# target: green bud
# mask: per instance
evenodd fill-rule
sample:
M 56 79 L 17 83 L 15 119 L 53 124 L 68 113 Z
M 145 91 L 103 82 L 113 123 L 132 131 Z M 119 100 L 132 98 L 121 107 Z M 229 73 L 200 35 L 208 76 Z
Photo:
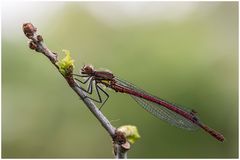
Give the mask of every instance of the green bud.
M 70 55 L 70 51 L 66 50 L 63 50 L 63 51 L 66 55 L 63 59 L 57 62 L 58 68 L 59 66 L 59 70 L 63 75 L 67 75 L 70 71 L 71 73 L 74 67 L 74 61 L 71 57 Z
M 124 134 L 127 139 L 131 144 L 135 143 L 136 140 L 140 138 L 140 136 L 136 126 L 130 125 L 125 125 L 120 127 L 116 130 L 122 132 L 123 134 L 124 132 Z

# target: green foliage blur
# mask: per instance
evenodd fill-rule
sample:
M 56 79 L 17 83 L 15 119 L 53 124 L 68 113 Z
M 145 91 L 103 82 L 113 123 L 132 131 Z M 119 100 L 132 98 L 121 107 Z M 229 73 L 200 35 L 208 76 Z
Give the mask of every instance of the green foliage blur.
M 143 109 L 129 96 L 107 90 L 111 97 L 101 110 L 116 127 L 129 124 L 137 126 L 141 136 L 128 153 L 128 158 L 238 158 L 238 2 L 196 2 L 190 14 L 176 20 L 158 19 L 158 16 L 171 15 L 174 9 L 155 15 L 155 19 L 148 20 L 152 15 L 140 17 L 140 21 L 123 16 L 112 25 L 92 13 L 86 6 L 92 3 L 99 10 L 108 10 L 113 5 L 129 3 L 133 6 L 138 4 L 159 7 L 167 3 L 159 2 L 81 2 L 26 2 L 20 4 L 34 3 L 33 5 L 57 6 L 61 4 L 61 8 L 52 12 L 43 12 L 39 9 L 34 10 L 34 13 L 46 18 L 39 19 L 35 17 L 31 19 L 32 10 L 25 10 L 24 14 L 28 17 L 27 21 L 18 17 L 21 10 L 16 10 L 15 19 L 19 19 L 17 25 L 7 25 L 11 20 L 7 19 L 3 11 L 2 27 L 2 158 L 113 158 L 111 140 L 107 133 L 75 93 L 71 90 L 66 82 L 46 57 L 29 49 L 27 43 L 27 39 L 22 32 L 21 27 L 23 22 L 31 22 L 37 27 L 45 42 L 51 50 L 58 53 L 63 57 L 62 49 L 70 50 L 71 54 L 75 61 L 75 74 L 85 64 L 92 64 L 97 68 L 106 68 L 110 70 L 116 75 L 157 96 L 169 101 L 197 111 L 201 121 L 223 134 L 226 139 L 223 143 L 219 142 L 200 129 L 196 131 L 188 131 L 174 127 L 154 117 Z M 176 7 L 184 6 L 187 2 L 168 2 Z M 118 10 L 107 14 L 113 16 Z M 3 10 L 10 10 L 3 6 Z M 119 18 L 120 14 L 116 14 L 116 18 Z

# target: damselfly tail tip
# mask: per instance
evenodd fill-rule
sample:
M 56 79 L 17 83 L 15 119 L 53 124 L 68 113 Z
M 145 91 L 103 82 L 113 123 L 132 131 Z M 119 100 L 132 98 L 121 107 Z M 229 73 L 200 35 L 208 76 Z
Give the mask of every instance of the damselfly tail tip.
M 217 137 L 216 137 L 219 141 L 224 142 L 225 140 L 224 136 L 221 134 L 219 132 Z
M 199 126 L 207 132 L 212 136 L 218 140 L 222 142 L 224 142 L 225 139 L 223 135 L 216 131 L 212 129 L 206 125 L 205 125 L 201 123 L 199 123 Z
M 223 135 L 216 131 L 212 130 L 209 131 L 211 132 L 207 132 L 210 134 L 215 138 L 220 141 L 223 142 L 224 142 L 225 139 Z

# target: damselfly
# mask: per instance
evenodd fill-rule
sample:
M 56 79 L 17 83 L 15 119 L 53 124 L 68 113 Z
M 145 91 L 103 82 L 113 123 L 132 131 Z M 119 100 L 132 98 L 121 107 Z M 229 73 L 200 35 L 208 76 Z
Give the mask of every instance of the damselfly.
M 155 116 L 177 127 L 184 128 L 184 129 L 193 130 L 200 127 L 215 138 L 220 141 L 224 141 L 224 136 L 206 125 L 202 123 L 196 115 L 196 111 L 183 108 L 176 105 L 168 102 L 150 94 L 143 90 L 138 88 L 130 83 L 120 79 L 115 76 L 110 72 L 106 71 L 97 71 L 90 65 L 84 65 L 81 69 L 81 74 L 72 74 L 79 77 L 84 77 L 88 78 L 84 81 L 76 78 L 74 79 L 84 84 L 89 82 L 87 89 L 82 88 L 80 85 L 78 87 L 85 91 L 86 93 L 90 94 L 94 93 L 93 92 L 94 85 L 97 93 L 98 99 L 95 99 L 88 96 L 86 97 L 96 102 L 101 103 L 101 108 L 109 98 L 108 94 L 104 89 L 103 90 L 99 84 L 101 84 L 116 91 L 117 92 L 129 94 L 134 100 L 146 110 Z M 100 92 L 104 93 L 107 97 L 103 102 Z

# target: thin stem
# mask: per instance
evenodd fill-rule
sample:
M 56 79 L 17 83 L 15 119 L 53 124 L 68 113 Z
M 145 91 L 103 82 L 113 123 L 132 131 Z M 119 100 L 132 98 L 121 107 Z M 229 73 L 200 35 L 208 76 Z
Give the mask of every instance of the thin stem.
M 120 146 L 118 145 L 115 146 L 116 150 L 116 159 L 127 159 L 127 151 L 126 150 L 122 150 L 124 149 Z
M 117 146 L 113 149 L 115 150 L 115 148 L 118 148 L 115 153 L 116 158 L 127 158 L 125 153 L 127 152 L 125 150 L 124 156 L 121 156 L 124 154 L 122 153 L 123 150 L 121 146 L 123 145 L 116 138 L 116 128 L 112 126 L 110 122 L 109 121 L 97 107 L 89 98 L 84 98 L 87 96 L 85 92 L 78 87 L 78 83 L 73 78 L 72 74 L 64 75 L 60 72 L 66 80 L 71 88 L 75 91 L 75 92 L 83 101 L 88 108 L 98 120 L 101 124 L 106 130 L 109 134 L 113 140 L 114 146 Z M 29 44 L 29 47 L 34 50 L 43 54 L 50 60 L 55 67 L 59 70 L 59 68 L 57 64 L 58 60 L 57 58 L 57 54 L 53 52 L 44 44 L 42 36 L 36 34 L 37 29 L 30 23 L 26 23 L 24 24 L 23 25 L 23 30 L 27 38 L 31 40 Z

